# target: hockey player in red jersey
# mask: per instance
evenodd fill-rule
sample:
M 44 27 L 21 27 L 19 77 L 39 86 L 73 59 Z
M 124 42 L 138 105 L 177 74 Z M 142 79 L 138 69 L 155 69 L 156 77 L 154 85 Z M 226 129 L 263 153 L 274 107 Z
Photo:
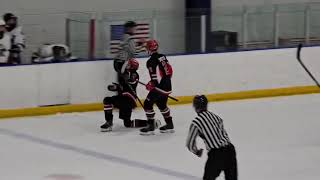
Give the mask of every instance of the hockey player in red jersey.
M 153 105 L 156 104 L 163 116 L 166 123 L 166 125 L 160 127 L 160 132 L 165 133 L 170 132 L 174 132 L 174 127 L 170 113 L 170 110 L 167 105 L 168 97 L 172 90 L 171 79 L 173 72 L 172 66 L 169 63 L 165 55 L 158 53 L 158 48 L 159 46 L 156 40 L 149 40 L 146 44 L 146 48 L 150 56 L 149 60 L 147 62 L 147 66 L 151 80 L 149 82 L 146 86 L 146 88 L 149 92 L 145 101 L 144 102 L 144 108 L 148 121 L 148 126 L 140 130 L 140 135 L 150 135 L 154 134 L 155 125 L 154 120 L 155 122 L 155 113 L 153 109 Z M 155 86 L 157 89 L 156 91 Z
M 113 85 L 108 85 L 108 90 L 118 92 L 118 95 L 110 97 L 105 97 L 103 102 L 104 104 L 104 110 L 105 118 L 106 122 L 101 126 L 101 132 L 107 132 L 112 130 L 113 122 L 113 108 L 119 108 L 119 118 L 123 120 L 124 126 L 129 128 L 132 127 L 143 127 L 147 126 L 147 120 L 142 120 L 138 119 L 132 120 L 131 119 L 132 110 L 137 106 L 136 103 L 137 97 L 136 93 L 136 89 L 139 79 L 139 75 L 137 72 L 139 65 L 138 61 L 134 59 L 129 59 L 125 71 L 120 75 L 121 79 L 119 80 L 119 84 L 114 83 Z

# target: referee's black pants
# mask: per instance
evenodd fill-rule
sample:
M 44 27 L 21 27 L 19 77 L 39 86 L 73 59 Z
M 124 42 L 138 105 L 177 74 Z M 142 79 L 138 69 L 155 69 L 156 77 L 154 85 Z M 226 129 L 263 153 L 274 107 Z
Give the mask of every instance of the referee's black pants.
M 221 171 L 224 171 L 226 180 L 237 180 L 238 173 L 237 172 L 237 165 L 236 154 L 234 146 L 230 144 L 226 146 L 218 149 L 213 149 L 209 151 L 208 155 L 208 159 L 205 166 L 205 170 L 203 180 L 214 180 L 220 175 Z

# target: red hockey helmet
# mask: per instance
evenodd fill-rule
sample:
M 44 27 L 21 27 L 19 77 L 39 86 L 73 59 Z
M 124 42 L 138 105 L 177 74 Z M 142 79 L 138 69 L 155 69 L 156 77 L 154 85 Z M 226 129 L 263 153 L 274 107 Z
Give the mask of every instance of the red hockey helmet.
M 128 60 L 127 69 L 130 70 L 138 70 L 139 66 L 139 63 L 136 59 L 132 58 Z
M 149 52 L 156 52 L 157 51 L 159 46 L 157 41 L 155 40 L 148 40 L 146 43 L 146 47 Z

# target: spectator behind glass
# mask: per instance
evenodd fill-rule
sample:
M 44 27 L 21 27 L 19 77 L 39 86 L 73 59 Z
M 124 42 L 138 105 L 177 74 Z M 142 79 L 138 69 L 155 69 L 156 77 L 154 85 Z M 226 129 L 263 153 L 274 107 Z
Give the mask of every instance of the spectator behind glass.
M 64 44 L 45 44 L 40 47 L 39 47 L 38 51 L 33 53 L 32 58 L 32 62 L 35 63 L 44 63 L 55 62 L 59 62 L 76 61 L 77 59 L 77 58 L 72 56 L 68 46 L 67 46 Z
M 0 65 L 8 65 L 9 51 L 11 47 L 11 37 L 6 31 L 5 23 L 1 18 L 0 21 Z
M 9 63 L 14 64 L 20 64 L 21 62 L 21 54 L 25 48 L 25 39 L 24 35 L 22 31 L 22 27 L 20 26 L 18 26 L 18 17 L 11 13 L 7 13 L 3 15 L 3 20 L 5 21 L 6 25 L 7 32 L 11 35 L 11 42 L 12 42 L 10 50 Z

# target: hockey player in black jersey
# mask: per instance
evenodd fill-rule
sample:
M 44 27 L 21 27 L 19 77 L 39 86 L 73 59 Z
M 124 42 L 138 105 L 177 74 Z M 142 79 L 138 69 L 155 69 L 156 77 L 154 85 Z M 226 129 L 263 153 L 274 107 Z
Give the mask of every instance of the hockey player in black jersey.
M 136 103 L 137 96 L 136 93 L 136 89 L 139 79 L 139 74 L 136 72 L 139 66 L 138 60 L 133 59 L 129 59 L 126 68 L 124 72 L 119 80 L 119 84 L 115 83 L 108 86 L 108 90 L 118 92 L 118 95 L 110 97 L 105 97 L 103 102 L 104 106 L 104 111 L 106 123 L 101 126 L 101 132 L 107 132 L 112 130 L 113 122 L 113 108 L 119 108 L 119 118 L 123 120 L 124 126 L 128 128 L 133 127 L 143 127 L 147 126 L 147 120 L 138 120 L 140 119 L 131 120 L 132 110 L 137 106 Z
M 150 56 L 149 60 L 147 62 L 147 66 L 151 80 L 149 82 L 146 86 L 146 88 L 149 92 L 146 99 L 144 103 L 144 108 L 148 121 L 148 126 L 140 130 L 140 135 L 150 135 L 154 134 L 154 128 L 155 130 L 154 121 L 155 113 L 153 109 L 153 105 L 156 104 L 163 116 L 166 123 L 166 125 L 160 127 L 160 132 L 165 133 L 170 132 L 174 132 L 174 127 L 170 113 L 170 110 L 167 105 L 168 97 L 172 90 L 171 83 L 171 79 L 173 72 L 173 70 L 167 59 L 165 55 L 158 53 L 158 48 L 159 46 L 156 40 L 149 40 L 146 44 L 146 48 Z M 157 87 L 157 89 L 154 88 Z

